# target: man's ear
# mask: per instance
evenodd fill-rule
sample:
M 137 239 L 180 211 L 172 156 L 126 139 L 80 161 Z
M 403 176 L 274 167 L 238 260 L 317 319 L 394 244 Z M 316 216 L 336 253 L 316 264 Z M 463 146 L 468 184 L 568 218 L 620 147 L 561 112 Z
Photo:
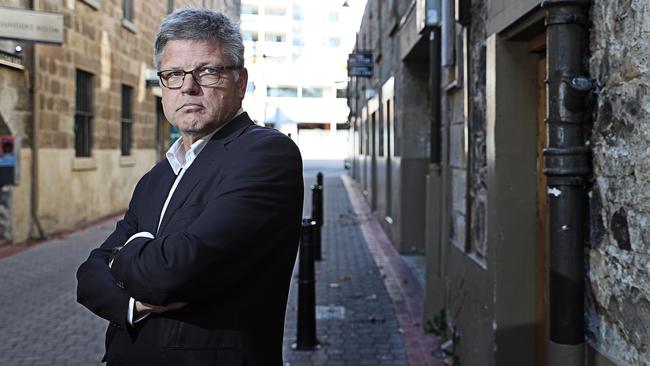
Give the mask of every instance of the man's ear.
M 239 73 L 240 73 L 240 75 L 237 86 L 238 94 L 239 98 L 242 99 L 244 98 L 246 90 L 248 77 L 248 73 L 246 68 L 242 68 Z

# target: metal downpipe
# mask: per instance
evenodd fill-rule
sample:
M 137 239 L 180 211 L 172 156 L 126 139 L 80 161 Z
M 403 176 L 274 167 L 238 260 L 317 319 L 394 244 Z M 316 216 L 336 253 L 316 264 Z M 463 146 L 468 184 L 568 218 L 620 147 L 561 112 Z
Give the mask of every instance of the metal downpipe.
M 30 75 L 30 96 L 32 100 L 32 105 L 31 128 L 30 134 L 31 142 L 31 155 L 30 204 L 30 212 L 32 220 L 32 229 L 34 225 L 37 232 L 35 239 L 42 240 L 46 238 L 45 234 L 38 215 L 39 211 L 39 193 L 38 189 L 39 177 L 39 143 L 40 97 L 38 93 L 40 89 L 40 85 L 37 73 L 38 63 L 38 46 L 35 41 L 31 46 L 30 67 L 29 71 Z M 38 0 L 31 0 L 29 5 L 32 10 L 38 10 Z M 30 237 L 33 233 L 30 227 Z
M 441 28 L 438 26 L 433 26 L 430 32 L 430 80 L 431 110 L 431 120 L 430 163 L 440 166 L 441 162 L 441 89 L 440 85 L 441 73 Z
M 550 324 L 549 365 L 584 366 L 584 250 L 587 180 L 591 172 L 589 148 L 585 144 L 584 134 L 585 120 L 589 115 L 585 101 L 592 84 L 586 76 L 585 56 L 588 50 L 589 0 L 548 0 L 541 3 L 546 12 L 547 42 L 547 72 L 548 108 L 547 112 L 548 144 L 544 151 L 544 172 L 548 178 L 549 210 L 549 318 Z

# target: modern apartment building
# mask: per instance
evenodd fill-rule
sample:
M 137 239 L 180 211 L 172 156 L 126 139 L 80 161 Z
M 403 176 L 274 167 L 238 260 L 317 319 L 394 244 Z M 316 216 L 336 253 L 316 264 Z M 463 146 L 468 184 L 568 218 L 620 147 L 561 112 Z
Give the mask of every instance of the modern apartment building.
M 291 136 L 300 146 L 304 158 L 344 157 L 347 152 L 347 118 L 349 111 L 346 104 L 347 75 L 346 66 L 347 57 L 354 45 L 356 32 L 365 0 L 343 2 L 338 0 L 319 1 L 289 0 L 272 1 L 262 0 L 244 0 L 241 5 L 241 26 L 246 48 L 246 64 L 249 71 L 249 83 L 244 107 L 258 124 L 273 127 Z M 322 150 L 322 146 L 327 146 L 326 155 Z

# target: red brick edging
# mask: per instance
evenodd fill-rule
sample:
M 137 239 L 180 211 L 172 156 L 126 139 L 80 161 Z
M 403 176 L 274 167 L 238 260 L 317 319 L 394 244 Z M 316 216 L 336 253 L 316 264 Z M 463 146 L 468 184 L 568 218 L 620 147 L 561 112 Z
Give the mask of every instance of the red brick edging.
M 439 340 L 435 336 L 424 333 L 422 325 L 423 313 L 423 289 L 388 238 L 377 219 L 373 216 L 367 203 L 363 198 L 356 183 L 347 175 L 342 175 L 341 177 L 356 214 L 367 219 L 360 222 L 362 233 L 375 262 L 380 269 L 387 291 L 393 302 L 394 309 L 401 329 L 408 360 L 410 365 L 415 366 L 425 365 L 442 366 L 441 362 L 433 357 L 432 351 L 438 347 Z

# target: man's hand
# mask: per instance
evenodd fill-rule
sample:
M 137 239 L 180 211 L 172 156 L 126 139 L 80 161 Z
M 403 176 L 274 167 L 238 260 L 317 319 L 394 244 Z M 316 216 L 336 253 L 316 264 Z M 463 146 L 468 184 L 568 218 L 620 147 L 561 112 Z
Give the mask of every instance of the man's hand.
M 141 316 L 150 313 L 161 313 L 173 310 L 179 309 L 187 305 L 187 303 L 172 303 L 164 306 L 160 305 L 154 305 L 142 302 L 135 300 L 135 307 L 136 315 Z

